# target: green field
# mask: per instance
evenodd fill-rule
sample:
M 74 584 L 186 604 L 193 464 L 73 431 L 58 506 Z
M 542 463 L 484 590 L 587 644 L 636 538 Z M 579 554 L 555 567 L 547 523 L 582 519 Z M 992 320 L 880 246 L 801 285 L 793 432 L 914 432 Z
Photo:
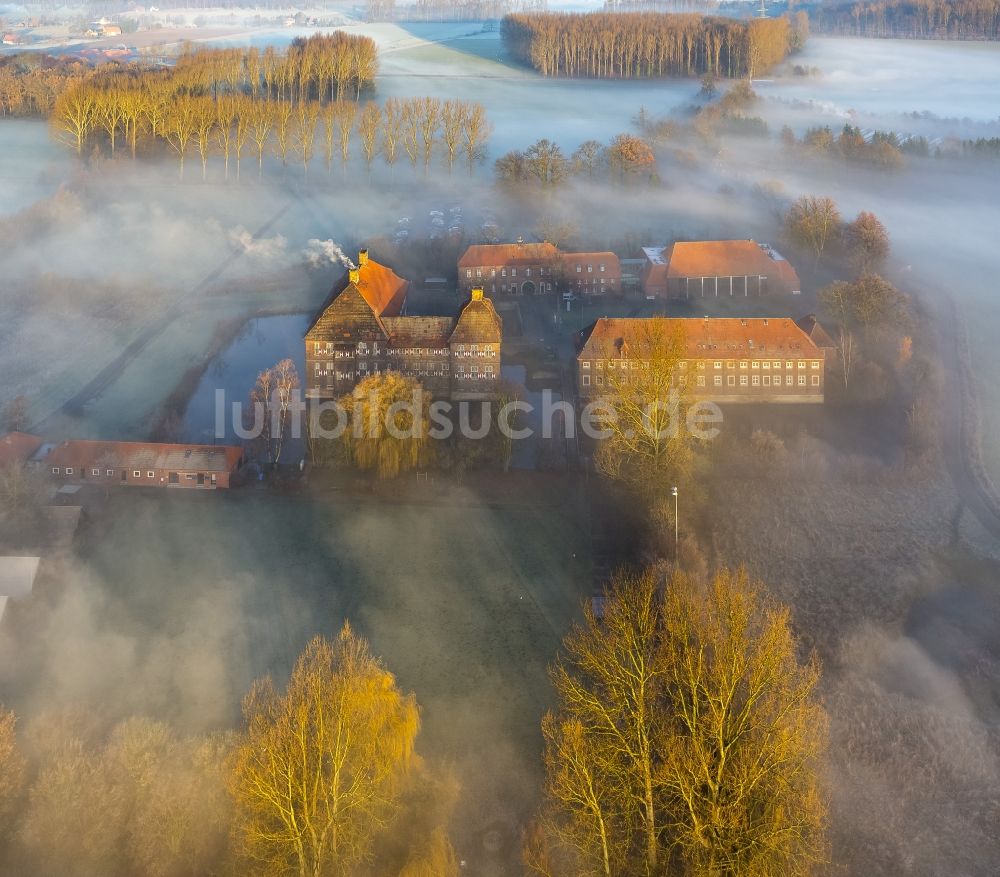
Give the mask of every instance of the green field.
M 94 709 L 160 714 L 188 727 L 227 726 L 238 722 L 240 699 L 254 677 L 271 672 L 281 682 L 310 636 L 334 633 L 348 617 L 422 705 L 424 725 L 418 747 L 425 757 L 451 764 L 464 790 L 456 836 L 468 845 L 492 822 L 509 826 L 528 815 L 539 789 L 540 718 L 551 699 L 546 670 L 569 623 L 590 591 L 590 564 L 579 489 L 538 475 L 509 485 L 486 501 L 471 488 L 428 486 L 406 500 L 333 491 L 284 497 L 250 489 L 211 495 L 121 493 L 83 531 L 83 590 L 90 593 L 79 653 L 70 644 L 45 641 L 50 653 L 32 684 L 57 697 L 66 668 L 56 667 L 56 652 L 70 651 L 78 665 L 92 660 L 100 680 L 88 688 Z

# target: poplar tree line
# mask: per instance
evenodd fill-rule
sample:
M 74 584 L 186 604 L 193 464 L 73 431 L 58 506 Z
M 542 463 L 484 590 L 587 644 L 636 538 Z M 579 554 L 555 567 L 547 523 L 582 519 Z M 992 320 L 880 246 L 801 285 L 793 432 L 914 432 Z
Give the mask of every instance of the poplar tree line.
M 52 121 L 60 138 L 81 155 L 91 144 L 108 149 L 112 156 L 125 147 L 135 159 L 140 141 L 163 146 L 178 159 L 180 177 L 184 176 L 185 161 L 194 154 L 200 161 L 203 181 L 206 177 L 209 158 L 221 156 L 226 180 L 233 164 L 239 180 L 243 161 L 249 157 L 257 164 L 258 178 L 262 177 L 265 155 L 274 155 L 284 165 L 301 164 L 304 176 L 320 148 L 329 172 L 338 157 L 344 166 L 350 158 L 352 138 L 356 137 L 369 171 L 378 155 L 391 167 L 406 156 L 414 167 L 421 163 L 426 174 L 436 153 L 441 156 L 450 173 L 458 157 L 464 157 L 470 169 L 483 154 L 492 129 L 482 103 L 424 97 L 386 100 L 383 105 L 341 99 L 325 102 L 307 97 L 294 98 L 286 90 L 266 99 L 232 87 L 223 68 L 210 77 L 200 76 L 201 88 L 181 87 L 155 74 L 117 73 L 94 77 L 72 87 L 58 99 Z
M 506 49 L 516 58 L 544 75 L 627 79 L 710 74 L 729 77 L 751 77 L 761 74 L 787 57 L 802 41 L 787 17 L 745 21 L 692 14 L 672 14 L 649 12 L 621 13 L 540 13 L 507 15 L 502 22 L 502 35 Z
M 954 39 L 1000 40 L 1000 0 L 872 0 L 862 0 L 849 4 L 822 3 L 810 12 L 818 29 L 822 32 L 865 37 L 947 38 Z

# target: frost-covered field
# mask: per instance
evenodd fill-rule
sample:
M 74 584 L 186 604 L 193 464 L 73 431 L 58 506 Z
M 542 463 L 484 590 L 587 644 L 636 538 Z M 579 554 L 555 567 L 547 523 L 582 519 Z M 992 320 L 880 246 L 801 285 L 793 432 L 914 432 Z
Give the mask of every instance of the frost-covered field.
M 813 102 L 829 116 L 846 118 L 852 112 L 891 119 L 902 113 L 930 113 L 942 118 L 1000 122 L 1000 96 L 996 90 L 1000 67 L 1000 44 L 983 42 L 909 41 L 819 37 L 809 38 L 805 51 L 791 59 L 791 63 L 819 69 L 819 76 L 782 78 L 761 88 L 762 93 L 788 100 Z

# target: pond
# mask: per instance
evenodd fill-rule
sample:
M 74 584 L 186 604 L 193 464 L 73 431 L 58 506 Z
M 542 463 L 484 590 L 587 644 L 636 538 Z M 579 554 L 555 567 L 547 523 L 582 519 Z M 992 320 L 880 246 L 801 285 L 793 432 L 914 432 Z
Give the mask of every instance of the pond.
M 310 322 L 310 314 L 294 314 L 250 319 L 226 349 L 212 360 L 190 400 L 184 417 L 183 434 L 186 441 L 206 443 L 220 441 L 236 442 L 231 413 L 233 402 L 245 403 L 259 373 L 285 358 L 293 359 L 301 380 L 304 374 L 304 355 L 303 336 Z M 224 435 L 218 435 L 216 428 L 216 401 L 219 390 L 224 393 L 226 418 Z

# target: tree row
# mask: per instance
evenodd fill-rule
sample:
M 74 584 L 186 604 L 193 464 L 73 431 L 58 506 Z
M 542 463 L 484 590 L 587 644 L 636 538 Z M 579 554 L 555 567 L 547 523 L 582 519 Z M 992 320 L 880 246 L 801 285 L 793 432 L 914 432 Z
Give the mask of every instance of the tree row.
M 644 13 L 544 13 L 508 15 L 502 22 L 502 36 L 507 50 L 517 59 L 546 76 L 613 78 L 643 78 L 711 74 L 729 77 L 753 77 L 773 67 L 797 47 L 803 38 L 786 17 L 745 21 L 689 14 Z
M 861 0 L 850 4 L 824 2 L 811 11 L 811 16 L 818 29 L 824 32 L 867 37 L 892 37 L 1000 40 L 1000 0 L 876 0 Z
M 164 146 L 178 159 L 181 178 L 186 158 L 195 152 L 201 160 L 203 180 L 207 175 L 207 161 L 213 154 L 222 156 L 228 180 L 231 160 L 235 160 L 237 179 L 243 158 L 253 155 L 262 176 L 265 155 L 272 154 L 286 166 L 291 159 L 300 163 L 305 174 L 321 143 L 328 170 L 338 154 L 344 165 L 349 160 L 352 137 L 356 136 L 369 169 L 378 154 L 391 167 L 405 155 L 413 166 L 422 163 L 426 172 L 436 153 L 442 155 L 450 172 L 459 156 L 464 156 L 471 167 L 484 153 L 492 128 L 482 104 L 433 98 L 387 99 L 382 106 L 370 101 L 362 107 L 346 99 L 323 104 L 309 99 L 293 102 L 287 99 L 255 100 L 249 95 L 224 93 L 219 97 L 144 87 L 121 87 L 116 79 L 80 82 L 61 96 L 53 112 L 53 123 L 60 138 L 81 155 L 91 143 L 108 148 L 113 157 L 122 143 L 136 156 L 140 142 L 151 147 Z

